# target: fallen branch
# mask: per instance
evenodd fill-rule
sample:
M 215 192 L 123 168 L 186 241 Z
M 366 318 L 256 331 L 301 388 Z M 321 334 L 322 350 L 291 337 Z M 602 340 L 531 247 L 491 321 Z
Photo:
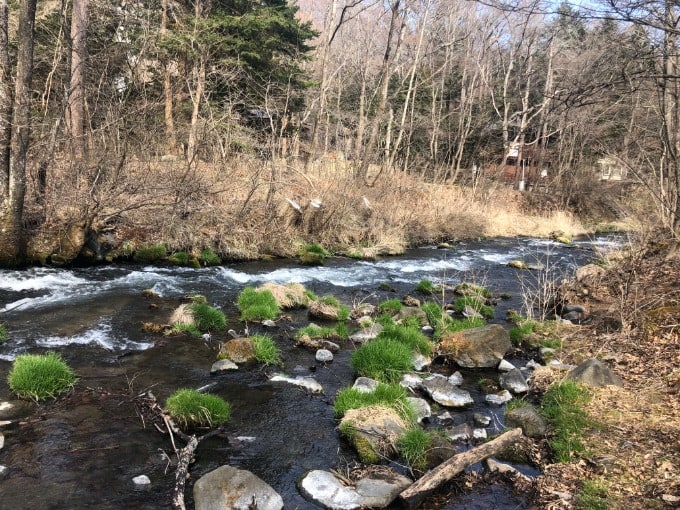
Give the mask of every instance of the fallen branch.
M 430 471 L 400 494 L 401 499 L 409 509 L 417 508 L 425 497 L 444 483 L 449 481 L 468 467 L 474 464 L 494 455 L 523 438 L 521 427 L 506 432 L 488 442 L 469 450 L 456 455 Z

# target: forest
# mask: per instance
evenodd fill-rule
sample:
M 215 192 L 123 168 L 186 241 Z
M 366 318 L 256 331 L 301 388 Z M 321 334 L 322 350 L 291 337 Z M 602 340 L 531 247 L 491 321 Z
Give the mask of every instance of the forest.
M 227 258 L 252 258 L 264 254 L 287 255 L 294 249 L 289 239 L 321 242 L 330 247 L 369 246 L 379 253 L 389 246 L 468 236 L 517 233 L 484 229 L 489 217 L 504 214 L 482 206 L 461 219 L 455 216 L 475 202 L 516 203 L 542 214 L 569 211 L 594 223 L 626 216 L 663 225 L 671 234 L 677 233 L 679 140 L 678 81 L 678 7 L 671 2 L 599 1 L 580 6 L 531 0 L 518 3 L 429 0 L 337 0 L 289 2 L 285 0 L 23 1 L 0 1 L 0 94 L 1 98 L 0 261 L 5 266 L 74 260 L 89 242 L 127 249 L 162 242 L 172 251 L 211 248 Z M 523 197 L 495 194 L 499 189 L 528 191 Z M 397 204 L 422 204 L 417 213 Z M 453 224 L 469 225 L 457 232 Z

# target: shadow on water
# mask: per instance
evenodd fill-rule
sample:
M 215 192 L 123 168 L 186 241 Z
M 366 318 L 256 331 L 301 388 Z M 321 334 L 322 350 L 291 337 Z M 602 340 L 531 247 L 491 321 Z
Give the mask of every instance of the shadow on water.
M 165 323 L 185 294 L 198 291 L 225 311 L 233 329 L 257 332 L 259 327 L 238 322 L 235 300 L 242 287 L 269 281 L 300 281 L 319 295 L 334 295 L 348 305 L 412 294 L 420 278 L 457 282 L 472 275 L 498 295 L 509 292 L 511 299 L 499 302 L 494 321 L 503 323 L 506 310 L 521 308 L 517 271 L 507 267 L 506 262 L 536 248 L 528 242 L 518 246 L 518 240 L 461 244 L 456 251 L 446 252 L 426 248 L 412 251 L 401 257 L 369 264 L 337 258 L 320 269 L 301 268 L 285 260 L 194 271 L 174 268 L 109 267 L 72 270 L 37 269 L 32 273 L 0 272 L 0 317 L 11 337 L 0 346 L 0 381 L 6 381 L 14 355 L 56 349 L 74 369 L 80 379 L 72 396 L 39 406 L 23 404 L 13 411 L 0 411 L 0 420 L 14 420 L 3 432 L 6 444 L 0 451 L 0 461 L 10 472 L 0 483 L 0 509 L 130 509 L 163 510 L 169 508 L 174 478 L 171 441 L 140 416 L 131 397 L 150 389 L 161 403 L 176 389 L 210 386 L 209 391 L 226 399 L 233 406 L 226 433 L 200 443 L 186 491 L 188 508 L 194 507 L 190 488 L 196 479 L 220 465 L 230 464 L 253 472 L 281 494 L 287 510 L 318 508 L 299 495 L 295 482 L 308 470 L 342 468 L 357 461 L 354 453 L 339 436 L 333 410 L 334 395 L 354 381 L 349 359 L 354 347 L 346 343 L 330 364 L 316 363 L 313 352 L 294 346 L 294 329 L 310 323 L 303 312 L 293 314 L 292 321 L 281 321 L 276 328 L 261 331 L 272 335 L 282 352 L 286 375 L 312 375 L 325 389 L 324 395 L 312 395 L 295 386 L 267 380 L 273 369 L 256 366 L 216 376 L 209 373 L 224 335 L 215 335 L 209 340 L 182 337 L 160 337 L 141 332 L 143 322 Z M 462 509 L 526 509 L 526 503 L 503 485 L 484 486 L 477 494 L 455 489 L 429 501 L 421 508 Z M 465 386 L 481 404 L 453 415 L 453 425 L 468 423 L 476 410 L 492 416 L 489 435 L 502 430 L 502 408 L 485 405 L 478 386 L 479 377 L 498 377 L 492 370 L 465 373 Z M 587 247 L 572 249 L 552 248 L 563 265 L 573 267 L 594 255 Z M 152 481 L 148 489 L 136 489 L 131 479 L 145 473 Z M 152 301 L 141 296 L 144 289 L 153 288 L 163 297 Z M 8 386 L 0 383 L 0 402 L 12 399 Z M 433 369 L 451 373 L 452 366 Z

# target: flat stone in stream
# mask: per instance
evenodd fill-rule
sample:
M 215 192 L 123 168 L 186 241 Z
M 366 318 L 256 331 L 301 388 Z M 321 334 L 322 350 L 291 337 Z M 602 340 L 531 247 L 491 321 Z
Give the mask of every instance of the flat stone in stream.
M 320 470 L 314 470 L 307 473 L 299 482 L 299 488 L 304 497 L 328 510 L 353 510 L 363 508 L 386 508 L 401 492 L 412 484 L 411 480 L 393 471 L 380 472 L 358 481 L 353 489 L 342 484 L 332 473 Z
M 276 374 L 270 378 L 270 381 L 277 382 L 284 382 L 305 388 L 306 389 L 313 393 L 323 393 L 324 390 L 321 384 L 316 381 L 313 377 L 305 376 L 297 376 L 294 378 L 280 374 Z
M 248 471 L 225 465 L 210 472 L 198 479 L 194 485 L 193 492 L 195 503 L 195 510 L 248 510 L 254 508 L 261 510 L 282 510 L 284 505 L 281 496 L 277 493 L 267 484 L 255 475 Z
M 461 389 L 451 383 L 445 376 L 438 374 L 434 374 L 423 381 L 423 388 L 434 401 L 442 405 L 449 407 L 464 407 L 473 404 L 474 401 L 469 392 Z

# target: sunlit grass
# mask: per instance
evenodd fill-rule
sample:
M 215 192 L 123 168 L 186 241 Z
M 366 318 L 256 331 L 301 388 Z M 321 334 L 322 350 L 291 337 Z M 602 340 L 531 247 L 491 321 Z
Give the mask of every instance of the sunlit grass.
M 192 389 L 180 389 L 173 393 L 166 401 L 165 409 L 182 427 L 201 426 L 213 427 L 224 423 L 228 421 L 230 414 L 230 406 L 225 400 L 218 396 L 214 395 L 201 393 Z
M 77 380 L 72 369 L 62 360 L 60 354 L 51 352 L 41 355 L 26 354 L 17 356 L 8 375 L 8 383 L 11 390 L 19 397 L 38 401 L 57 396 L 67 392 L 73 387 Z

